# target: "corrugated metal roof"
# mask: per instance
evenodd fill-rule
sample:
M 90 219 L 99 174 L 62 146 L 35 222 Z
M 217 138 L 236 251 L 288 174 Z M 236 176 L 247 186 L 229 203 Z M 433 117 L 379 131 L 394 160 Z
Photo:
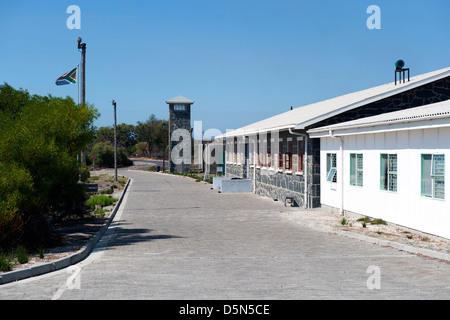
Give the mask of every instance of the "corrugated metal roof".
M 394 124 L 428 120 L 444 118 L 450 118 L 450 100 L 404 110 L 386 113 L 379 115 L 355 120 L 309 130 L 308 133 L 312 134 L 323 133 L 328 133 L 329 131 L 350 129 L 380 126 L 390 124 Z
M 191 100 L 181 96 L 178 96 L 166 101 L 166 104 L 192 104 L 195 102 Z
M 435 81 L 450 76 L 450 68 L 447 68 L 413 77 L 408 82 L 395 85 L 394 82 L 353 93 L 348 94 L 297 108 L 240 128 L 226 133 L 216 138 L 219 138 L 247 135 L 274 130 L 281 130 L 290 128 L 303 129 L 308 126 L 330 117 L 341 113 L 385 98 Z

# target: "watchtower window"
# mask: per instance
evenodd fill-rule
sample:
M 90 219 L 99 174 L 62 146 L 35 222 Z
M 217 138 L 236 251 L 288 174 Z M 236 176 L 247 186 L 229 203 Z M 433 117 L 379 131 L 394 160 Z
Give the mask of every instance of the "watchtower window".
M 184 111 L 186 110 L 186 106 L 181 104 L 175 104 L 174 107 L 174 111 Z

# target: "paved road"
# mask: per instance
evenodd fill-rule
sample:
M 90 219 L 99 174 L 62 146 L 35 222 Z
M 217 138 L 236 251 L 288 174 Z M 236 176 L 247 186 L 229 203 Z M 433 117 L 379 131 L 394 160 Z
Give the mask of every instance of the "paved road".
M 134 164 L 134 165 L 145 166 L 149 165 L 144 169 L 149 168 L 156 166 L 160 166 L 162 172 L 163 167 L 165 167 L 167 169 L 169 165 L 169 163 L 166 159 L 166 161 L 160 160 L 153 160 L 138 158 L 130 158 L 130 160 L 132 160 Z
M 309 229 L 281 217 L 280 212 L 286 210 L 282 204 L 250 194 L 219 194 L 207 185 L 186 178 L 159 173 L 120 171 L 121 175 L 128 175 L 133 181 L 115 220 L 95 251 L 85 260 L 69 269 L 1 286 L 0 299 L 226 299 L 450 299 L 450 264 L 431 260 L 396 250 Z

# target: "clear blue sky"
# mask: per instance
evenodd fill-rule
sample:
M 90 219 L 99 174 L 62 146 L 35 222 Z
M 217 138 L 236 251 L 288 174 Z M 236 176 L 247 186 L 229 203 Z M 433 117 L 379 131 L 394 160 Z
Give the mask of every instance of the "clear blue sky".
M 214 128 L 221 130 L 234 129 L 300 106 L 393 81 L 395 60 L 402 58 L 411 69 L 411 75 L 421 74 L 450 66 L 449 18 L 450 2 L 441 0 L 357 0 L 335 1 L 267 0 L 166 0 L 133 1 L 40 0 L 0 0 L 0 83 L 6 82 L 16 88 L 26 89 L 33 94 L 77 97 L 77 85 L 55 86 L 55 79 L 81 62 L 76 40 L 79 35 L 87 45 L 86 100 L 98 109 L 102 116 L 95 123 L 98 127 L 112 125 L 114 120 L 111 100 L 116 100 L 118 122 L 132 124 L 145 121 L 152 113 L 162 119 L 168 119 L 168 107 L 164 101 L 179 95 L 194 100 L 192 120 L 203 121 L 203 130 Z M 70 15 L 66 11 L 69 5 L 78 5 L 81 10 L 81 30 L 69 30 L 65 23 Z M 369 30 L 365 24 L 370 15 L 366 11 L 370 5 L 378 5 L 381 10 L 381 30 Z

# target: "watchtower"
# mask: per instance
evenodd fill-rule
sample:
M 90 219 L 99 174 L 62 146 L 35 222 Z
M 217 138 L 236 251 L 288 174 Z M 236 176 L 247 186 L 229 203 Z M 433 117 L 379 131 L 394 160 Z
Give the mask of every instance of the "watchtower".
M 177 96 L 165 102 L 169 105 L 169 159 L 170 163 L 169 168 L 169 172 L 177 172 L 181 173 L 190 171 L 191 157 L 191 139 L 192 135 L 191 120 L 191 105 L 195 102 L 181 96 Z

